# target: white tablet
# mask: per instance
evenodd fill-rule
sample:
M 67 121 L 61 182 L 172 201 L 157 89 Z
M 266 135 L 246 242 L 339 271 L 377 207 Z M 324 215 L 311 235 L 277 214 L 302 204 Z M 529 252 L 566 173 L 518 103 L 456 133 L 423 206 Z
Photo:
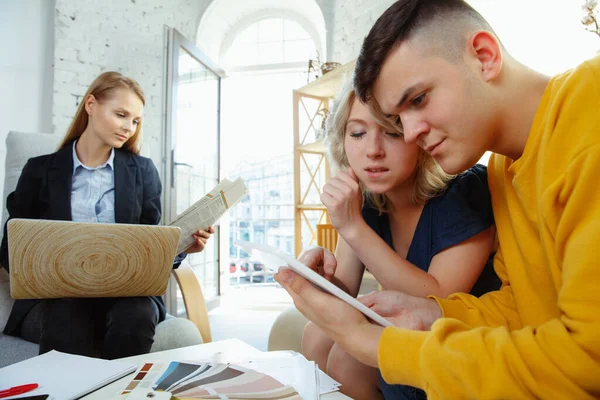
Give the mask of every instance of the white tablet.
M 252 251 L 256 251 L 264 255 L 265 261 L 274 260 L 278 266 L 286 264 L 293 270 L 319 287 L 349 304 L 361 312 L 366 316 L 383 327 L 393 326 L 393 324 L 366 306 L 350 295 L 327 280 L 319 274 L 300 262 L 292 256 L 277 248 L 267 245 L 238 240 L 233 243 L 243 248 L 249 255 Z

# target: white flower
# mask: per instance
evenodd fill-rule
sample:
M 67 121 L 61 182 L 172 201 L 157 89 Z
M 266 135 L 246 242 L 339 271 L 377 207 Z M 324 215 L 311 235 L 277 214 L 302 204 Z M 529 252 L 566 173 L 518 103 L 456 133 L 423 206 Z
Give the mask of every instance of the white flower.
M 598 4 L 598 0 L 586 0 L 584 5 L 582 7 L 583 11 L 588 12 L 593 12 L 593 11 L 596 7 Z
M 594 18 L 593 16 L 588 14 L 583 17 L 581 22 L 583 23 L 581 24 L 588 26 L 594 23 Z

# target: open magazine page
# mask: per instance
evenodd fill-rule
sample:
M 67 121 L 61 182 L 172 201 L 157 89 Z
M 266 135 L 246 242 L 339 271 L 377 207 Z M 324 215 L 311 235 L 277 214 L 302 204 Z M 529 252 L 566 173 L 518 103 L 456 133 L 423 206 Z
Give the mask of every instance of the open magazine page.
M 233 183 L 227 179 L 223 179 L 212 191 L 207 194 L 176 217 L 177 218 L 170 223 L 171 226 L 179 226 L 175 224 L 180 220 L 185 219 L 187 215 L 195 211 L 204 204 L 208 202 L 220 193 L 230 187 Z
M 180 241 L 177 250 L 177 254 L 179 254 L 191 246 L 194 242 L 192 234 L 201 229 L 206 229 L 210 226 L 215 224 L 227 210 L 237 204 L 247 193 L 247 189 L 242 179 L 238 178 L 233 182 L 225 179 L 210 192 L 183 212 L 173 221 L 168 225 L 180 227 L 181 231 Z

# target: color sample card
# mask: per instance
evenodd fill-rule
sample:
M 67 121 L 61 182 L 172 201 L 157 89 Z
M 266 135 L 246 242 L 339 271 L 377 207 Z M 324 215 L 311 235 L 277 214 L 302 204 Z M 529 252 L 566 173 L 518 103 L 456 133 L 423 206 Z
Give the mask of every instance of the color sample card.
M 270 376 L 251 369 L 230 364 L 215 363 L 171 362 L 167 364 L 157 363 L 146 363 L 137 371 L 132 380 L 120 395 L 126 395 L 136 388 L 145 388 L 152 389 L 158 392 L 170 392 L 175 399 L 183 400 L 194 399 L 285 399 L 293 400 L 302 398 L 292 386 L 283 384 Z
M 122 392 L 121 395 L 126 395 L 128 394 L 137 387 L 150 389 L 154 383 L 158 375 L 164 368 L 164 363 L 145 363 L 135 373 L 133 378 Z

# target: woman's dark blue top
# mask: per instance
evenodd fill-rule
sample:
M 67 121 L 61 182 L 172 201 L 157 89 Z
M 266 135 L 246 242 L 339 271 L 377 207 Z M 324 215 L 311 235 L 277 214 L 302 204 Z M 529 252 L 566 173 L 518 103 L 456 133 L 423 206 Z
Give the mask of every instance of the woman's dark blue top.
M 460 243 L 478 234 L 490 227 L 494 222 L 490 196 L 487 180 L 487 168 L 479 164 L 462 173 L 449 182 L 447 189 L 439 195 L 431 199 L 425 204 L 418 222 L 406 257 L 408 261 L 427 272 L 434 256 L 445 249 Z M 388 215 L 384 213 L 379 216 L 379 211 L 366 203 L 363 207 L 363 217 L 366 222 L 389 246 L 393 248 L 393 244 Z M 470 294 L 479 296 L 489 291 L 500 289 L 501 283 L 493 269 L 493 254 L 491 254 L 483 271 Z

